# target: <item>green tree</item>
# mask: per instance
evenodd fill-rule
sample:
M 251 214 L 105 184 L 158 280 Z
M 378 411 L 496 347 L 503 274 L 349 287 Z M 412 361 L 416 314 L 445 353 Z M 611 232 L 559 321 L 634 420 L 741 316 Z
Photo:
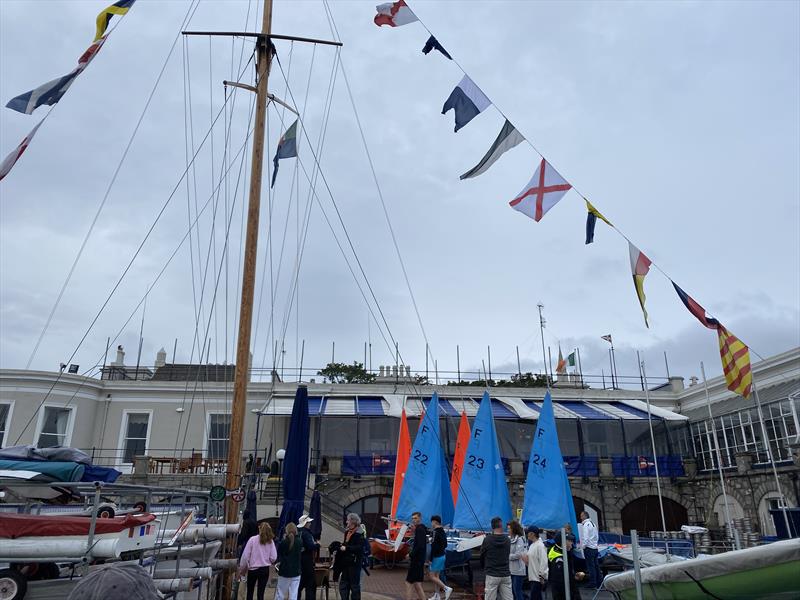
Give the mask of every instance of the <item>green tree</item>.
M 370 383 L 375 381 L 376 377 L 374 374 L 368 373 L 363 364 L 355 361 L 351 364 L 333 362 L 327 364 L 325 368 L 316 373 L 322 376 L 332 383 Z

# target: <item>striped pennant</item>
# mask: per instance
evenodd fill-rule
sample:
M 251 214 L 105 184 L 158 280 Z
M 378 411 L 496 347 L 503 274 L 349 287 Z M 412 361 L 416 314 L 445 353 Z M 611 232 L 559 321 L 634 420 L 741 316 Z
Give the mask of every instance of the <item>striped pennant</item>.
M 719 324 L 717 328 L 721 360 L 728 389 L 746 398 L 750 396 L 752 385 L 752 378 L 749 348 L 740 340 L 726 329 L 723 325 Z

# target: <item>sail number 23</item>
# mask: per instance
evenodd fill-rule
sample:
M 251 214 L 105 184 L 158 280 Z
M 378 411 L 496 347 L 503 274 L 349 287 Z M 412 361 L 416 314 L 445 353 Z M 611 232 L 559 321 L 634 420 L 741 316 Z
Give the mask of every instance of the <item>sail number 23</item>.
M 469 455 L 468 460 L 468 465 L 475 467 L 478 469 L 484 469 L 484 459 L 477 457 L 473 455 Z

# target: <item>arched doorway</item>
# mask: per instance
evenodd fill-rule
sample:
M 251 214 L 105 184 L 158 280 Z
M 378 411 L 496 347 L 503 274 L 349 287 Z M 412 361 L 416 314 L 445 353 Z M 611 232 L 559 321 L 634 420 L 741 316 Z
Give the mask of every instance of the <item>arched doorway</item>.
M 718 527 L 723 528 L 726 522 L 726 508 L 725 501 L 726 497 L 720 494 L 715 500 L 713 506 L 713 512 L 716 517 Z M 745 517 L 743 508 L 739 502 L 735 498 L 730 495 L 727 495 L 727 510 L 731 519 L 739 519 Z
M 360 499 L 354 502 L 347 507 L 343 516 L 343 523 L 348 513 L 355 513 L 359 515 L 366 528 L 368 537 L 385 537 L 384 532 L 388 524 L 383 517 L 389 515 L 391 508 L 391 496 L 385 495 L 372 495 Z
M 598 507 L 582 498 L 573 495 L 573 501 L 576 517 L 579 524 L 580 522 L 580 515 L 582 511 L 586 511 L 588 514 L 590 519 L 599 530 L 604 530 L 604 524 L 602 520 L 603 515 Z
M 658 496 L 648 495 L 632 501 L 622 508 L 621 514 L 623 534 L 628 534 L 631 529 L 635 529 L 642 535 L 649 535 L 649 531 L 662 531 L 662 523 Z M 664 517 L 667 531 L 679 531 L 681 526 L 688 523 L 687 509 L 677 502 L 667 497 L 663 497 Z

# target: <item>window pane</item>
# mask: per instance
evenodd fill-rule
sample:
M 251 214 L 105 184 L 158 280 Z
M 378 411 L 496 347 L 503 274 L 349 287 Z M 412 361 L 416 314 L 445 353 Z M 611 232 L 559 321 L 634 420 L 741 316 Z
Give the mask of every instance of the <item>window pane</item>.
M 145 439 L 147 436 L 147 432 L 149 421 L 149 414 L 145 413 L 138 414 L 128 414 L 127 438 L 134 438 Z
M 587 456 L 607 457 L 623 455 L 625 450 L 622 438 L 621 421 L 583 420 L 581 424 L 584 437 L 584 451 Z
M 399 434 L 398 421 L 394 419 L 374 417 L 363 417 L 358 420 L 358 432 L 360 443 L 360 454 L 363 456 L 369 456 L 373 454 L 386 455 L 394 455 L 397 447 L 397 437 Z M 351 431 L 351 438 L 354 432 Z
M 51 434 L 41 433 L 39 439 L 38 447 L 42 448 L 55 447 L 61 445 L 61 437 L 57 435 Z
M 123 463 L 133 463 L 136 456 L 144 456 L 146 452 L 145 443 L 145 439 L 128 439 L 126 442 L 123 459 Z
M 577 420 L 571 419 L 556 419 L 557 432 L 562 455 L 567 456 L 576 456 L 580 454 L 580 448 L 577 425 Z
M 320 451 L 323 457 L 341 457 L 345 455 L 354 455 L 356 450 L 356 419 L 353 417 L 328 417 L 322 419 L 320 433 Z
M 38 443 L 39 447 L 51 447 L 64 445 L 67 429 L 70 413 L 70 409 L 54 407 L 45 407 L 42 428 Z
M 6 421 L 9 413 L 10 405 L 6 404 L 0 404 L 0 432 L 5 432 L 7 425 Z
M 531 421 L 521 421 L 496 419 L 495 424 L 501 456 L 510 459 L 521 459 L 526 462 L 529 458 L 536 423 Z M 455 450 L 455 442 L 451 447 Z

